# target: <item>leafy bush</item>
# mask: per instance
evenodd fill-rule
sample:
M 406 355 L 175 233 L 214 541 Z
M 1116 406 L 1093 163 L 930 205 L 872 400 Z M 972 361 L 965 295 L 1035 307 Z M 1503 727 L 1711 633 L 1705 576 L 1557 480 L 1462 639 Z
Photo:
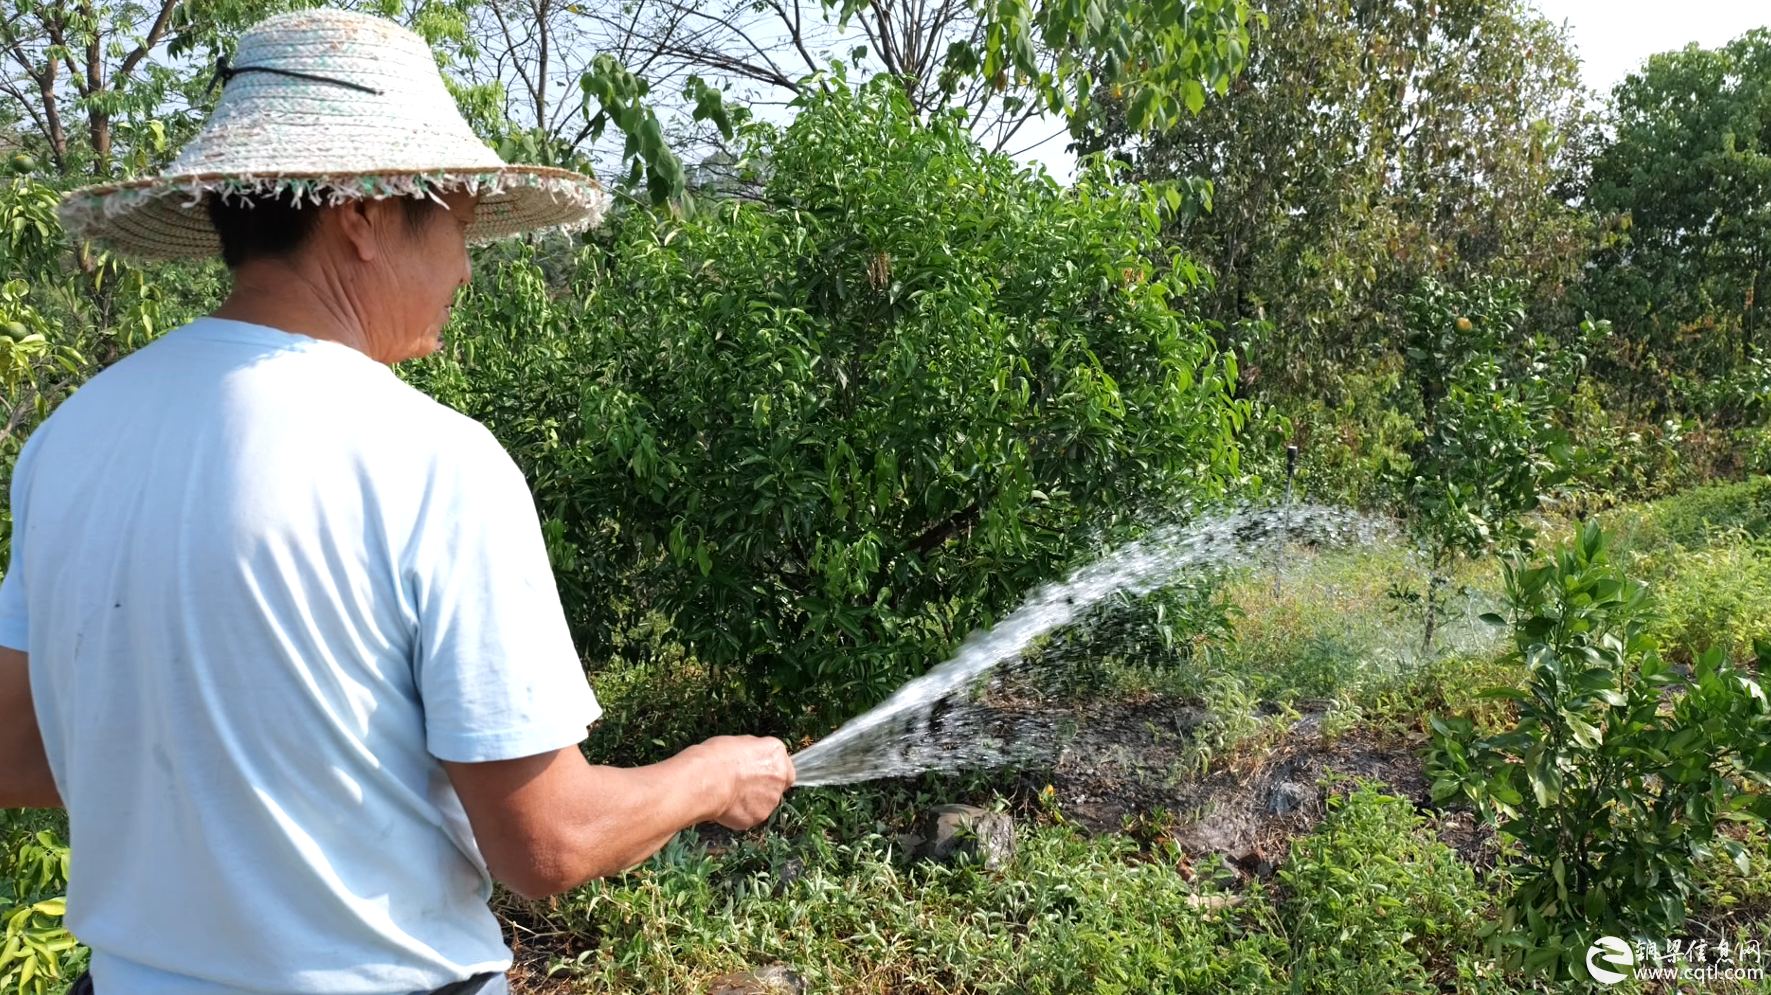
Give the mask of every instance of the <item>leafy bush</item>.
M 1145 595 L 1120 592 L 1102 600 L 1085 619 L 1042 639 L 1025 662 L 1027 678 L 1044 693 L 1073 702 L 1088 698 L 1112 698 L 1158 686 L 1183 695 L 1198 693 L 1212 675 L 1222 670 L 1228 649 L 1235 644 L 1240 609 L 1230 600 L 1228 571 L 1203 569 Z
M 1314 833 L 1293 842 L 1289 861 L 1279 870 L 1279 880 L 1290 894 L 1282 909 L 1290 928 L 1293 956 L 1292 991 L 1337 993 L 1357 991 L 1438 992 L 1434 968 L 1478 953 L 1466 924 L 1482 913 L 1488 901 L 1469 868 L 1444 844 L 1422 837 L 1422 819 L 1407 800 L 1383 794 L 1369 785 L 1346 795 L 1330 795 L 1330 813 Z
M 1620 509 L 1605 516 L 1606 528 L 1618 538 L 1619 548 L 1639 553 L 1650 553 L 1671 549 L 1693 549 L 1707 544 L 1718 536 L 1737 532 L 1753 538 L 1771 538 L 1771 477 L 1758 476 L 1744 481 L 1693 488 L 1643 506 Z
M 1590 377 L 1579 383 L 1568 399 L 1567 422 L 1581 457 L 1568 501 L 1574 511 L 1586 511 L 1609 508 L 1623 501 L 1660 498 L 1694 482 L 1708 468 L 1693 450 L 1682 422 L 1668 420 L 1659 424 L 1632 423 L 1611 405 L 1606 384 Z
M 457 312 L 465 335 L 412 378 L 492 428 L 530 474 L 577 634 L 595 658 L 620 652 L 608 636 L 657 611 L 700 660 L 775 709 L 818 703 L 842 712 L 871 702 L 941 658 L 971 629 L 991 622 L 1035 582 L 1055 575 L 1091 539 L 1123 533 L 1144 509 L 1173 510 L 1189 497 L 1217 493 L 1237 464 L 1234 437 L 1249 409 L 1226 396 L 1236 371 L 1200 326 L 1175 310 L 1196 276 L 1186 263 L 1155 265 L 1161 212 L 1149 194 L 1085 180 L 1069 192 L 979 149 L 958 121 L 919 122 L 896 86 L 886 81 L 811 96 L 787 130 L 751 126 L 747 160 L 760 165 L 760 201 L 734 201 L 672 221 L 629 212 L 570 263 L 570 287 L 550 285 L 542 268 L 563 263 L 531 251 L 485 272 Z
M 1693 865 L 1718 850 L 1743 863 L 1747 854 L 1738 842 L 1717 833 L 1723 822 L 1736 821 L 1763 827 L 1771 808 L 1771 708 L 1757 681 L 1735 670 L 1720 649 L 1703 653 L 1686 678 L 1661 661 L 1645 626 L 1646 591 L 1612 564 L 1603 531 L 1589 522 L 1574 542 L 1543 564 L 1510 563 L 1505 574 L 1515 646 L 1510 658 L 1525 669 L 1523 686 L 1496 688 L 1491 694 L 1517 702 L 1518 723 L 1497 735 L 1479 736 L 1471 720 L 1432 718 L 1434 733 L 1427 763 L 1434 799 L 1464 798 L 1504 820 L 1499 827 L 1518 843 L 1520 865 L 1510 871 L 1514 887 L 1492 936 L 1506 961 L 1533 970 L 1574 971 L 1593 935 L 1676 935 L 1693 894 Z
M 1751 540 L 1737 536 L 1724 537 L 1706 548 L 1641 558 L 1634 567 L 1658 575 L 1654 584 L 1656 615 L 1650 630 L 1670 658 L 1686 663 L 1714 647 L 1732 660 L 1750 659 L 1754 642 L 1771 638 L 1771 540 Z
M 1298 486 L 1313 500 L 1364 508 L 1389 507 L 1396 497 L 1390 490 L 1400 469 L 1407 465 L 1406 448 L 1418 438 L 1417 422 L 1393 402 L 1401 388 L 1402 364 L 1398 357 L 1388 355 L 1373 362 L 1368 370 L 1348 370 L 1334 386 L 1334 393 L 1284 406 L 1295 432 L 1289 440 L 1299 445 Z M 1283 450 L 1273 447 L 1258 454 L 1268 456 L 1276 475 Z
M 75 938 L 62 926 L 70 852 L 51 829 L 33 827 L 33 813 L 0 811 L 0 884 L 6 888 L 0 895 L 0 993 L 7 995 L 41 995 L 65 986 L 70 964 L 79 955 Z

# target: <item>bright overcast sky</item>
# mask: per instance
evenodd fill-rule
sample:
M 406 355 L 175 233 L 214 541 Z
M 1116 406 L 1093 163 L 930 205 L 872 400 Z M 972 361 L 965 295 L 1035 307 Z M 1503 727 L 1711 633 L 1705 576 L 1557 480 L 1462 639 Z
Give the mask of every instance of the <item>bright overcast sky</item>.
M 1680 48 L 1693 41 L 1704 47 L 1718 47 L 1756 27 L 1771 26 L 1771 0 L 1678 0 L 1677 4 L 1646 0 L 1538 0 L 1539 6 L 1552 21 L 1566 22 L 1583 63 L 1583 73 L 1588 86 L 1603 94 L 1654 53 Z
M 1771 0 L 1679 0 L 1671 5 L 1662 0 L 1538 0 L 1538 5 L 1551 20 L 1566 23 L 1582 62 L 1586 85 L 1603 95 L 1653 53 L 1679 48 L 1692 41 L 1706 47 L 1718 47 L 1753 28 L 1771 26 Z M 1073 157 L 1063 150 L 1068 138 L 1060 134 L 1024 155 L 1024 159 L 1042 161 L 1059 180 L 1069 179 L 1074 167 Z M 1037 130 L 1030 126 L 1021 137 L 1027 146 L 1061 129 L 1050 126 Z

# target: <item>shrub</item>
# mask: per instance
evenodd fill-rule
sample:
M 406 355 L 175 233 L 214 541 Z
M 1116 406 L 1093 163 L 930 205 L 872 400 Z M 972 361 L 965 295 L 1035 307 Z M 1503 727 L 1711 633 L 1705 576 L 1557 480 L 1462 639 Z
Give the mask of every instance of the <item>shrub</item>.
M 1424 593 L 1398 587 L 1398 595 L 1424 606 L 1423 648 L 1430 649 L 1448 597 L 1451 571 L 1457 559 L 1526 548 L 1533 534 L 1522 518 L 1567 477 L 1575 456 L 1557 416 L 1579 368 L 1574 358 L 1522 333 L 1525 312 L 1519 286 L 1501 282 L 1479 282 L 1459 291 L 1428 280 L 1406 300 L 1408 316 L 1405 352 L 1408 370 L 1402 385 L 1418 396 L 1400 399 L 1418 418 L 1418 436 L 1408 448 L 1408 462 L 1387 466 L 1406 526 L 1428 561 L 1429 575 Z
M 1294 435 L 1285 441 L 1299 445 L 1298 485 L 1313 500 L 1362 508 L 1389 508 L 1397 497 L 1392 491 L 1401 469 L 1407 466 L 1406 448 L 1420 435 L 1414 418 L 1396 406 L 1395 398 L 1402 390 L 1403 362 L 1393 354 L 1376 359 L 1369 371 L 1347 370 L 1334 383 L 1321 385 L 1324 393 L 1332 395 L 1289 403 L 1284 408 L 1294 428 Z M 1270 465 L 1269 475 L 1276 478 L 1282 471 L 1283 448 L 1272 445 L 1247 455 Z
M 1502 820 L 1500 828 L 1518 844 L 1519 865 L 1510 871 L 1513 886 L 1500 921 L 1489 929 L 1504 960 L 1534 970 L 1575 973 L 1591 938 L 1601 934 L 1664 937 L 1677 933 L 1693 891 L 1693 866 L 1717 849 L 1744 865 L 1747 851 L 1717 830 L 1727 820 L 1763 826 L 1771 810 L 1771 709 L 1757 681 L 1737 671 L 1717 648 L 1701 655 L 1685 680 L 1661 661 L 1645 629 L 1646 590 L 1612 564 L 1603 531 L 1589 522 L 1574 542 L 1545 564 L 1510 563 L 1505 576 L 1511 616 L 1514 645 L 1511 659 L 1525 669 L 1523 686 L 1496 688 L 1490 693 L 1516 702 L 1518 722 L 1495 736 L 1479 736 L 1471 720 L 1432 718 L 1433 738 L 1427 761 L 1434 799 L 1464 798 Z
M 1754 642 L 1771 638 L 1771 541 L 1746 539 L 1738 536 L 1725 537 L 1710 547 L 1645 559 L 1639 566 L 1644 570 L 1658 570 L 1662 575 L 1654 585 L 1657 618 L 1650 629 L 1669 657 L 1686 663 L 1714 647 L 1732 660 L 1750 659 Z
M 1449 961 L 1477 953 L 1466 925 L 1488 903 L 1471 870 L 1444 844 L 1422 837 L 1422 821 L 1408 801 L 1363 785 L 1349 795 L 1330 795 L 1330 814 L 1312 835 L 1296 840 L 1278 878 L 1290 894 L 1281 909 L 1292 934 L 1292 992 L 1439 992 L 1434 973 Z
M 1085 180 L 1069 192 L 979 149 L 958 121 L 919 122 L 898 88 L 883 80 L 853 91 L 834 81 L 782 132 L 758 125 L 748 132 L 748 161 L 761 163 L 760 200 L 734 200 L 675 220 L 628 213 L 575 259 L 569 289 L 549 284 L 533 251 L 482 275 L 458 312 L 465 335 L 413 378 L 493 429 L 530 474 L 578 637 L 598 658 L 620 652 L 608 634 L 658 611 L 701 662 L 721 672 L 736 698 L 787 713 L 810 703 L 843 712 L 875 701 L 1012 606 L 1029 586 L 1058 572 L 1092 539 L 1124 533 L 1143 509 L 1171 510 L 1190 497 L 1216 493 L 1237 464 L 1234 437 L 1249 409 L 1226 395 L 1235 373 L 1201 326 L 1175 309 L 1197 275 L 1185 263 L 1158 265 L 1160 207 L 1145 192 Z
M 1620 509 L 1605 516 L 1606 528 L 1618 537 L 1618 547 L 1642 554 L 1672 549 L 1690 549 L 1706 545 L 1718 536 L 1736 532 L 1754 538 L 1771 538 L 1771 477 L 1758 476 L 1745 481 L 1696 487 L 1641 507 Z
M 7 995 L 43 995 L 66 986 L 72 962 L 80 955 L 75 938 L 62 926 L 70 853 L 51 828 L 39 828 L 42 813 L 0 810 L 0 951 L 0 993 Z

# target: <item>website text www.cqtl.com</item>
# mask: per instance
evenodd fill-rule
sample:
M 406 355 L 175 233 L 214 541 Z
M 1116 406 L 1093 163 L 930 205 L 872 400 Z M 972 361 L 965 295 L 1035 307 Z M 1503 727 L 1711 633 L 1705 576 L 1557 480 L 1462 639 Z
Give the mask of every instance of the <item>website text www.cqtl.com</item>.
M 1765 968 L 1761 966 L 1743 967 L 1711 964 L 1693 966 L 1639 967 L 1635 969 L 1635 976 L 1638 980 L 1685 981 L 1762 981 L 1765 977 Z

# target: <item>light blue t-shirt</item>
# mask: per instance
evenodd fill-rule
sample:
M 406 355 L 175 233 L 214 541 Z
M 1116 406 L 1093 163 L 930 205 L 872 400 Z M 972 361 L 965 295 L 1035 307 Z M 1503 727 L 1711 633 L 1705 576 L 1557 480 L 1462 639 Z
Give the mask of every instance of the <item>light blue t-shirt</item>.
M 484 427 L 409 388 L 388 369 L 349 347 L 243 323 L 206 319 L 172 332 L 101 373 L 61 405 L 28 442 L 14 472 L 12 564 L 0 588 L 0 644 L 29 652 L 32 693 L 54 779 L 69 809 L 73 858 L 67 924 L 93 951 L 94 988 L 105 995 L 232 995 L 236 993 L 412 993 L 511 964 L 487 901 L 491 881 L 440 760 L 478 762 L 527 756 L 577 744 L 600 713 L 570 639 L 529 491 L 517 467 Z

